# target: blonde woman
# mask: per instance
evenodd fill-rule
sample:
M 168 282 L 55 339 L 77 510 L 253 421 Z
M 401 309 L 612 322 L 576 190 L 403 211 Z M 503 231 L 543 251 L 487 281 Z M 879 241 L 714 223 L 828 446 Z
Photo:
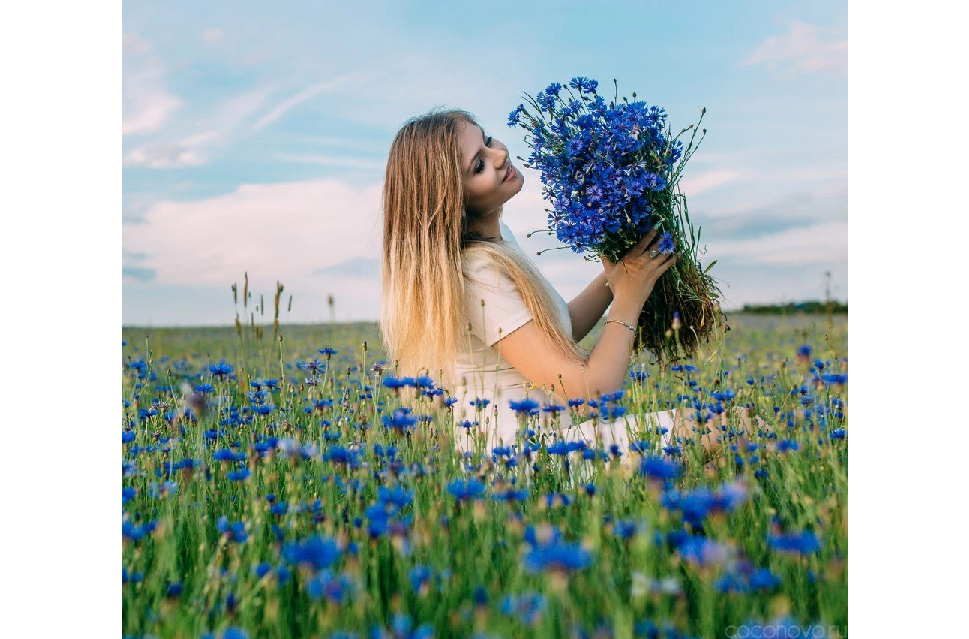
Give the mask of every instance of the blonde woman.
M 660 448 L 676 436 L 695 438 L 694 424 L 676 416 L 674 411 L 649 414 L 643 425 L 632 415 L 611 420 L 591 419 L 587 404 L 577 409 L 584 422 L 573 424 L 567 409 L 553 414 L 541 411 L 541 425 L 532 416 L 526 423 L 512 408 L 527 397 L 542 406 L 566 406 L 569 398 L 594 398 L 619 390 L 626 378 L 637 319 L 657 280 L 678 259 L 652 251 L 656 237 L 650 232 L 616 264 L 603 259 L 603 272 L 573 300 L 567 304 L 532 263 L 502 219 L 503 205 L 520 191 L 525 180 L 502 143 L 487 134 L 468 111 L 450 109 L 410 119 L 398 132 L 389 151 L 383 195 L 383 229 L 381 331 L 399 375 L 429 374 L 455 397 L 455 443 L 462 451 L 512 445 L 522 425 L 539 430 L 552 429 L 561 440 L 586 440 L 592 447 L 617 445 L 625 452 L 629 450 L 629 433 L 650 432 Z M 577 344 L 596 324 L 609 306 L 609 318 L 594 348 L 588 352 Z M 709 452 L 718 447 L 715 434 L 699 427 L 704 448 Z M 471 429 L 458 425 L 468 420 Z

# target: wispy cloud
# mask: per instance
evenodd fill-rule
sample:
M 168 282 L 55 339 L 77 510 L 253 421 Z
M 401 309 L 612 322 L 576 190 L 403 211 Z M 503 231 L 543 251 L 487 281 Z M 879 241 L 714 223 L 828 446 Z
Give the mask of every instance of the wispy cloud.
M 122 135 L 145 134 L 159 130 L 169 121 L 171 117 L 183 104 L 182 100 L 168 91 L 164 82 L 166 70 L 154 54 L 152 43 L 135 33 L 125 33 L 122 40 L 123 51 L 122 62 Z
M 285 113 L 302 103 L 322 93 L 349 82 L 363 78 L 364 74 L 344 74 L 326 82 L 316 84 L 283 101 L 255 123 L 254 130 L 258 131 L 280 119 Z
M 838 30 L 821 28 L 815 25 L 794 21 L 786 33 L 766 38 L 745 61 L 747 66 L 764 65 L 771 70 L 784 69 L 788 75 L 806 74 L 830 71 L 847 74 L 848 56 L 848 38 Z
M 358 168 L 380 170 L 385 168 L 385 161 L 350 158 L 338 156 L 333 156 L 306 154 L 284 153 L 279 153 L 275 155 L 276 159 L 285 161 L 309 164 L 325 165 L 350 168 Z
M 275 88 L 270 86 L 257 88 L 229 99 L 219 105 L 212 114 L 188 126 L 196 129 L 196 132 L 184 135 L 175 140 L 160 139 L 146 143 L 124 154 L 123 165 L 156 168 L 167 168 L 202 165 L 211 161 L 211 151 L 216 147 L 225 143 L 257 112 L 261 109 Z

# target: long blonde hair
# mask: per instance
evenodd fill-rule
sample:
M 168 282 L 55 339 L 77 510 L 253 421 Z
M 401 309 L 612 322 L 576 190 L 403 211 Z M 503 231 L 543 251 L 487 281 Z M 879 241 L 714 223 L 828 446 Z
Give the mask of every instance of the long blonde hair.
M 458 131 L 460 122 L 477 125 L 474 115 L 458 108 L 413 117 L 400 128 L 390 148 L 382 197 L 383 216 L 382 289 L 380 320 L 382 337 L 399 375 L 429 374 L 440 386 L 455 391 L 454 367 L 459 349 L 466 350 L 469 327 L 466 295 L 467 262 L 474 255 L 488 258 L 514 283 L 525 305 L 548 344 L 586 359 L 588 352 L 577 345 L 561 320 L 554 300 L 533 263 L 504 241 L 484 239 L 468 228 L 476 220 L 465 210 L 465 195 L 462 180 Z

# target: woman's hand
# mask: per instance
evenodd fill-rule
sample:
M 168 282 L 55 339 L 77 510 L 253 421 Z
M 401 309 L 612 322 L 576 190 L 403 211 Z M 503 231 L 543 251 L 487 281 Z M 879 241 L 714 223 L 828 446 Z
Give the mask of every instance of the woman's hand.
M 653 259 L 649 254 L 657 245 L 658 233 L 654 230 L 648 233 L 636 244 L 632 247 L 615 263 L 604 256 L 600 255 L 607 278 L 608 285 L 613 292 L 615 300 L 641 305 L 645 304 L 658 278 L 677 261 L 678 257 L 675 253 L 669 254 L 659 254 Z

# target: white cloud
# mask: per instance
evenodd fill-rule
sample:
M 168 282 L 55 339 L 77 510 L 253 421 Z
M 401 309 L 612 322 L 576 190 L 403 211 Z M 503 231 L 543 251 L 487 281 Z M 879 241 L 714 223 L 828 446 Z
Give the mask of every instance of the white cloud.
M 251 288 L 269 294 L 270 303 L 278 279 L 308 313 L 307 299 L 323 305 L 316 311 L 325 313 L 325 294 L 331 292 L 356 312 L 375 317 L 379 302 L 379 282 L 375 278 L 367 279 L 313 275 L 314 271 L 359 258 L 380 259 L 380 183 L 356 189 L 331 178 L 301 182 L 261 185 L 243 184 L 233 193 L 203 200 L 187 202 L 166 201 L 155 204 L 145 214 L 145 224 L 123 226 L 123 250 L 128 254 L 144 254 L 137 266 L 155 271 L 154 283 L 163 286 L 195 287 L 240 285 L 245 271 L 249 274 Z
M 848 39 L 834 29 L 822 29 L 814 25 L 795 21 L 784 35 L 767 37 L 745 61 L 747 66 L 765 64 L 769 70 L 776 70 L 784 66 L 790 74 L 803 74 L 833 71 L 846 74 L 848 65 Z
M 730 169 L 716 169 L 693 175 L 684 175 L 680 181 L 680 190 L 689 196 L 697 196 L 705 192 L 715 190 L 719 187 L 753 177 L 753 174 L 749 171 Z
M 162 128 L 182 105 L 182 101 L 166 89 L 164 84 L 165 70 L 159 60 L 152 55 L 153 48 L 150 42 L 133 33 L 123 34 L 122 79 L 122 136 L 154 132 Z
M 220 42 L 223 38 L 223 30 L 219 28 L 208 28 L 201 35 L 202 42 L 209 44 L 214 44 Z
M 767 265 L 803 266 L 808 264 L 839 263 L 848 259 L 848 221 L 835 221 L 791 229 L 746 240 L 722 241 L 708 246 L 709 252 L 700 260 L 707 264 L 714 259 L 731 258 L 744 262 Z

